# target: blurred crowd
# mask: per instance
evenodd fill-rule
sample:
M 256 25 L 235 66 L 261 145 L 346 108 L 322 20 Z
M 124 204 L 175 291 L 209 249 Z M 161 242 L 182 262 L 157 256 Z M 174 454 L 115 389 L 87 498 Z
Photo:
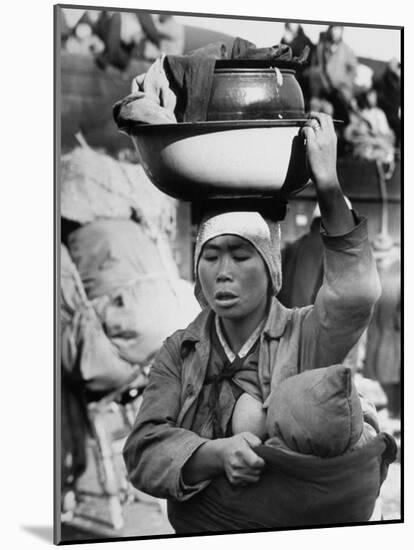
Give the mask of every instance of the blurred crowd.
M 366 160 L 378 160 L 391 166 L 399 148 L 401 137 L 401 68 L 398 60 L 392 59 L 380 73 L 358 59 L 350 46 L 344 40 L 344 27 L 332 24 L 320 34 L 318 42 L 314 44 L 300 24 L 287 22 L 284 27 L 284 32 L 278 43 L 291 46 L 293 56 L 299 57 L 307 46 L 311 50 L 306 63 L 297 69 L 297 76 L 304 93 L 306 110 L 325 112 L 344 123 L 338 128 L 339 154 L 344 155 L 349 154 Z M 102 69 L 111 66 L 124 71 L 132 59 L 154 60 L 162 54 L 179 55 L 185 53 L 185 38 L 183 26 L 170 14 L 152 14 L 145 12 L 118 12 L 91 10 L 61 10 L 61 43 L 64 50 L 71 53 L 81 53 L 93 55 L 98 66 Z
M 380 161 L 386 164 L 392 164 L 396 151 L 400 147 L 401 133 L 401 65 L 396 59 L 392 59 L 380 74 L 375 74 L 373 69 L 366 64 L 360 62 L 350 46 L 343 40 L 344 28 L 338 25 L 330 25 L 325 32 L 320 33 L 319 41 L 315 44 L 307 37 L 301 25 L 294 23 L 286 23 L 282 43 L 290 45 L 294 53 L 300 51 L 306 46 L 310 46 L 311 52 L 307 64 L 297 76 L 304 91 L 306 110 L 324 112 L 345 123 L 339 131 L 340 154 L 350 154 L 363 159 Z
M 61 10 L 61 42 L 62 48 L 70 53 L 84 53 L 94 55 L 97 65 L 103 69 L 110 65 L 122 70 L 126 69 L 131 59 L 135 58 L 153 61 L 162 54 L 180 55 L 184 50 L 184 29 L 170 14 L 152 14 L 145 12 L 118 12 L 91 10 Z

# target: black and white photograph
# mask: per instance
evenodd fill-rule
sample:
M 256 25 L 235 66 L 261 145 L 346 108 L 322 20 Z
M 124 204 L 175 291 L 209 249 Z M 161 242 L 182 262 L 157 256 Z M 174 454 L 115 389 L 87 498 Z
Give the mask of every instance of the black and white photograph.
M 322 20 L 258 17 L 252 3 L 250 16 L 207 14 L 208 7 L 193 5 L 198 13 L 157 9 L 64 5 L 54 5 L 56 330 L 55 334 L 54 543 L 69 544 L 229 534 L 271 532 L 364 526 L 368 533 L 381 524 L 403 523 L 403 251 L 403 19 L 400 24 L 336 21 L 334 10 Z

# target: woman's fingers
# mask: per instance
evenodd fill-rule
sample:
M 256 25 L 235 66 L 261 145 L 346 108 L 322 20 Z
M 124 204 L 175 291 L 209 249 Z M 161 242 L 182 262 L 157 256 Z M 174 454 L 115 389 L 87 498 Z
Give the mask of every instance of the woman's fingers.
M 302 127 L 302 132 L 305 137 L 305 138 L 308 143 L 312 143 L 315 139 L 315 130 L 309 125 Z
M 253 473 L 240 470 L 239 472 L 238 470 L 233 472 L 229 479 L 229 481 L 233 484 L 242 486 L 247 485 L 253 483 L 257 483 L 260 479 L 260 473 Z
M 254 451 L 251 450 L 251 451 L 245 453 L 244 459 L 246 466 L 252 469 L 255 469 L 260 470 L 264 467 L 265 463 L 263 459 L 257 455 Z
M 314 112 L 316 111 L 311 111 L 308 116 L 310 117 L 308 118 L 314 121 L 317 121 L 320 128 L 324 129 L 333 129 L 333 120 L 331 116 L 324 113 Z

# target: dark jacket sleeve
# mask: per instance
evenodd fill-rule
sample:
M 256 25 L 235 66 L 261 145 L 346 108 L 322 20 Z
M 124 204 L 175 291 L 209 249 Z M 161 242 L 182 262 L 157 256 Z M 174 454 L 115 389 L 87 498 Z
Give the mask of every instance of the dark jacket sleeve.
M 173 498 L 179 500 L 185 500 L 206 486 L 209 482 L 203 482 L 193 486 L 185 486 L 181 479 L 181 472 L 185 463 L 200 445 L 207 440 L 188 430 L 176 427 L 176 421 L 181 405 L 181 360 L 179 350 L 179 334 L 175 333 L 172 337 L 168 338 L 159 353 L 151 369 L 148 385 L 144 392 L 143 401 L 131 433 L 127 439 L 123 452 L 125 462 L 130 480 L 135 487 L 158 498 Z
M 311 368 L 325 367 L 342 362 L 347 354 L 359 339 L 369 322 L 375 304 L 380 294 L 380 283 L 367 232 L 367 220 L 357 218 L 357 225 L 347 235 L 333 236 L 321 233 L 325 248 L 323 284 L 317 295 L 314 306 L 302 309 L 303 321 L 300 348 L 300 370 Z

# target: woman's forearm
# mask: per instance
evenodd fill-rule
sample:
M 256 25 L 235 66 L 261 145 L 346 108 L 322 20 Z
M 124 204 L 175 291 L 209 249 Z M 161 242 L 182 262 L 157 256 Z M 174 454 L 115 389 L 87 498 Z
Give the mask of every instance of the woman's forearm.
M 224 469 L 222 457 L 222 440 L 218 439 L 204 442 L 193 454 L 186 463 L 182 471 L 183 482 L 188 485 L 192 485 L 215 477 L 223 473 Z
M 337 179 L 330 185 L 324 185 L 323 190 L 319 190 L 316 184 L 318 201 L 321 213 L 321 216 L 324 228 L 329 235 L 344 235 L 350 232 L 356 226 L 355 221 L 352 213 L 345 201 L 340 185 Z

